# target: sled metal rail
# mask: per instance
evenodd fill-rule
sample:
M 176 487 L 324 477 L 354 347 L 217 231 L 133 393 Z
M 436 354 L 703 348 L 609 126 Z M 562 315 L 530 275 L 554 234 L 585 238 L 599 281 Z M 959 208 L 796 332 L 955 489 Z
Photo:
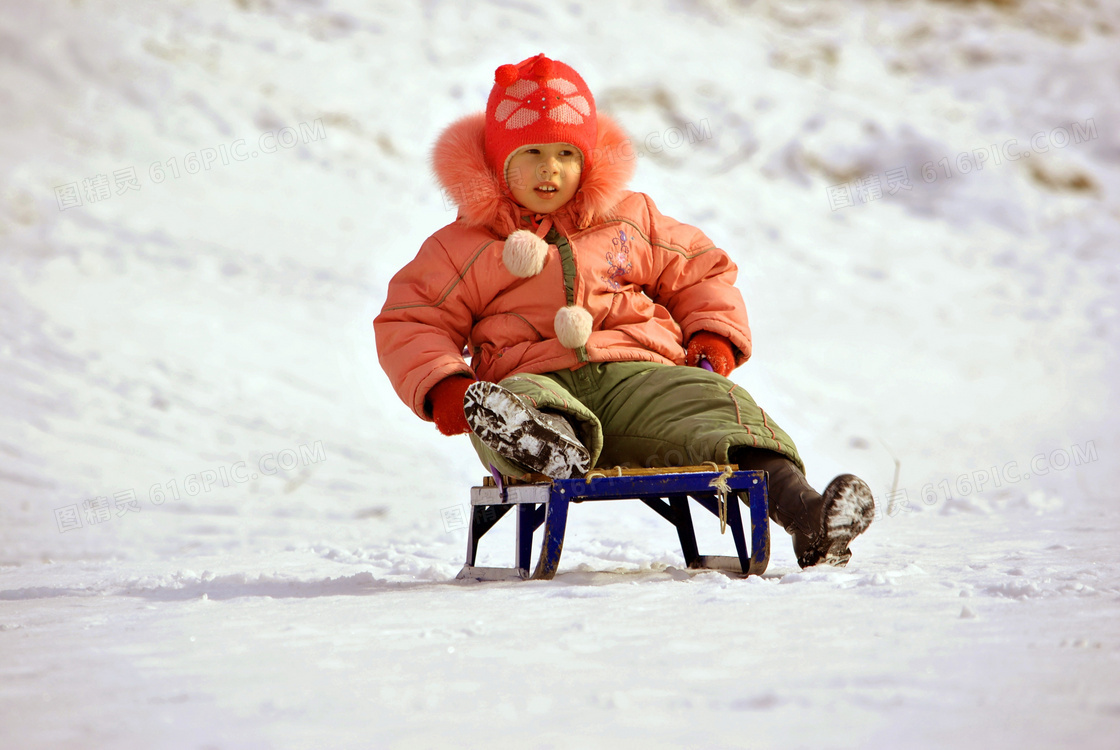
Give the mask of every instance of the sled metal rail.
M 709 568 L 742 575 L 762 575 L 768 564 L 770 547 L 766 472 L 756 471 L 713 471 L 709 466 L 662 470 L 615 470 L 610 476 L 595 470 L 589 477 L 517 483 L 503 476 L 471 489 L 471 514 L 468 532 L 466 562 L 456 578 L 486 581 L 540 579 L 553 579 L 559 564 L 570 504 L 588 501 L 640 500 L 676 528 L 688 568 Z M 712 556 L 699 554 L 689 503 L 690 498 L 718 518 L 722 515 L 716 481 L 726 481 L 726 506 L 723 514 L 734 541 L 737 556 Z M 516 509 L 515 568 L 475 566 L 480 539 L 512 509 Z M 530 575 L 534 531 L 545 526 L 537 564 Z M 749 518 L 749 545 L 744 525 Z M 741 511 L 740 502 L 747 506 L 746 518 Z

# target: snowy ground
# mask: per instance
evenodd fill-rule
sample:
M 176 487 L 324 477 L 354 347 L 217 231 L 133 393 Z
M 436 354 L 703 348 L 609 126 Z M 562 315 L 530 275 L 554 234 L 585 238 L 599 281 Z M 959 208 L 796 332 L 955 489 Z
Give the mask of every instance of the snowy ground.
M 608 747 L 1114 747 L 1120 734 L 1120 393 L 1115 380 L 1120 340 L 1120 11 L 1114 3 L 764 2 L 567 3 L 84 2 L 0 0 L 0 743 L 3 748 Z M 883 510 L 846 569 L 799 570 L 780 530 L 767 576 L 746 581 L 685 570 L 672 530 L 641 505 L 576 507 L 555 581 L 482 586 L 454 583 L 466 539 L 456 520 L 481 472 L 465 438 L 444 439 L 400 404 L 377 366 L 370 325 L 392 275 L 432 231 L 454 218 L 428 174 L 427 150 L 444 123 L 483 106 L 494 67 L 543 51 L 573 64 L 641 146 L 636 183 L 668 214 L 701 226 L 737 259 L 756 337 L 755 358 L 734 375 L 797 439 L 816 485 L 847 469 L 871 481 Z M 483 564 L 507 564 L 512 536 L 502 525 L 485 542 Z M 725 553 L 730 543 L 709 526 L 701 547 Z

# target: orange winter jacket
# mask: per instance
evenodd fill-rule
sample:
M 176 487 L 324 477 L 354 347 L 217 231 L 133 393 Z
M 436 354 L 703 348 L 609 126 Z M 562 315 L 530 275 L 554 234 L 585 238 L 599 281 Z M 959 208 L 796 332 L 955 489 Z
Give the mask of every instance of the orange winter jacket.
M 737 267 L 700 230 L 662 215 L 647 195 L 625 190 L 636 156 L 625 134 L 610 118 L 600 113 L 597 145 L 574 198 L 552 214 L 534 216 L 513 201 L 486 163 L 483 151 L 484 114 L 472 115 L 453 124 L 438 138 L 432 164 L 447 195 L 459 205 L 458 219 L 430 236 L 413 259 L 390 282 L 384 307 L 374 322 L 379 360 L 401 399 L 426 420 L 425 398 L 432 387 L 449 375 L 464 374 L 495 382 L 515 373 L 541 373 L 580 367 L 585 362 L 638 360 L 683 365 L 686 341 L 699 330 L 722 334 L 734 344 L 737 366 L 750 357 L 751 339 L 744 302 L 735 285 Z M 539 254 L 527 266 L 519 254 L 523 247 Z

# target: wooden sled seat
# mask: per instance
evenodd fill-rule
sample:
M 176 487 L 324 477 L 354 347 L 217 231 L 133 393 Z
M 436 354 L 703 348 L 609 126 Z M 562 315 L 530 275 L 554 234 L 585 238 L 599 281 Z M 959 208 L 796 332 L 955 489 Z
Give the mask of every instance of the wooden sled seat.
M 466 562 L 457 578 L 484 581 L 540 579 L 553 579 L 558 569 L 570 504 L 588 501 L 639 500 L 675 526 L 688 568 L 707 568 L 745 575 L 761 575 L 768 565 L 770 544 L 765 471 L 738 471 L 736 466 L 707 465 L 669 469 L 593 470 L 587 477 L 554 480 L 538 475 L 521 480 L 499 476 L 485 478 L 483 485 L 471 488 L 471 512 L 468 530 Z M 479 541 L 512 508 L 516 508 L 515 568 L 479 567 L 475 565 Z M 689 498 L 720 519 L 721 526 L 731 531 L 738 556 L 699 555 L 689 504 Z M 543 525 L 544 529 L 537 564 L 530 575 L 534 532 Z M 747 506 L 750 523 L 750 543 L 748 547 L 740 501 Z

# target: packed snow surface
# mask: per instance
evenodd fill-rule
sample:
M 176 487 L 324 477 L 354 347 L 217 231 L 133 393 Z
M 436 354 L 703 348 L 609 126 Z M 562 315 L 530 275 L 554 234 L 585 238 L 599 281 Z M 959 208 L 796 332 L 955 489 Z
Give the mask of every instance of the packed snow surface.
M 587 3 L 298 1 L 84 2 L 0 0 L 0 748 L 365 748 L 1116 747 L 1120 732 L 1120 378 L 1120 8 L 1113 2 L 875 2 L 683 0 Z M 780 528 L 767 575 L 746 580 L 686 568 L 672 528 L 638 502 L 573 507 L 559 575 L 552 582 L 466 584 L 453 580 L 463 560 L 468 491 L 484 474 L 465 437 L 445 438 L 401 404 L 377 364 L 371 325 L 392 274 L 455 212 L 432 180 L 427 152 L 443 126 L 484 106 L 495 67 L 541 52 L 572 64 L 635 140 L 636 180 L 666 214 L 699 226 L 736 260 L 754 331 L 754 358 L 733 375 L 797 441 L 816 487 L 849 470 L 873 486 L 880 512 L 846 568 L 799 568 Z M 480 565 L 510 565 L 514 533 L 502 522 L 484 539 Z M 699 515 L 702 552 L 728 555 L 731 541 Z

